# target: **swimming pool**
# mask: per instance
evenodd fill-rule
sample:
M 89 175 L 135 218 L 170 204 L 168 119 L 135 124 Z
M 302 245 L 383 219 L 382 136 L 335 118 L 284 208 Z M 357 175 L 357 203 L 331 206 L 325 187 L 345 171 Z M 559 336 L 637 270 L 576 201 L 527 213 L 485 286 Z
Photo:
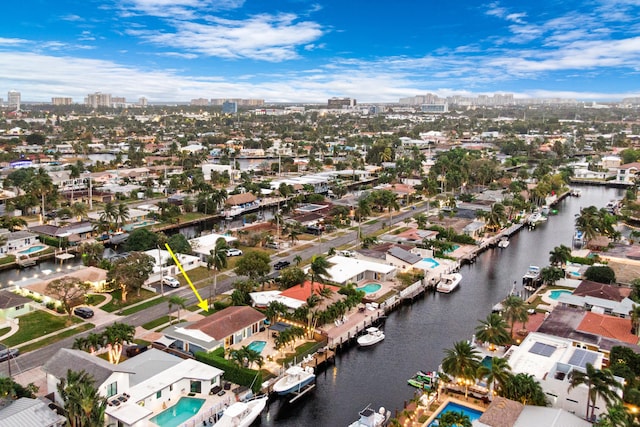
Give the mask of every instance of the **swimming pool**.
M 478 410 L 456 403 L 449 401 L 444 408 L 437 413 L 437 417 L 438 417 L 448 411 L 461 412 L 468 416 L 471 422 L 478 419 L 482 416 L 482 412 Z M 429 425 L 428 427 L 438 427 L 439 423 L 436 418 Z
M 192 398 L 186 397 L 181 397 L 177 404 L 165 410 L 150 420 L 152 422 L 161 427 L 177 427 L 198 413 L 205 401 L 205 399 Z
M 381 285 L 377 283 L 369 283 L 362 287 L 359 287 L 355 289 L 363 291 L 367 294 L 375 293 L 376 292 L 381 289 L 382 285 Z
M 429 265 L 427 266 L 432 269 L 437 267 L 440 265 L 438 261 L 437 261 L 433 258 L 423 258 L 423 262 L 424 262 Z
M 460 245 L 454 244 L 450 250 L 447 250 L 443 252 L 446 254 L 447 254 L 451 253 L 460 248 Z
M 570 294 L 573 292 L 572 291 L 560 289 L 561 290 L 553 290 L 549 292 L 549 297 L 554 300 L 557 300 L 561 294 Z
M 43 245 L 36 245 L 24 250 L 17 252 L 20 254 L 29 254 L 43 250 L 47 247 Z
M 255 352 L 261 353 L 264 348 L 266 345 L 266 341 L 252 341 L 247 347 L 252 350 L 257 351 Z
M 486 356 L 482 359 L 481 363 L 483 366 L 489 369 L 492 367 L 493 356 Z

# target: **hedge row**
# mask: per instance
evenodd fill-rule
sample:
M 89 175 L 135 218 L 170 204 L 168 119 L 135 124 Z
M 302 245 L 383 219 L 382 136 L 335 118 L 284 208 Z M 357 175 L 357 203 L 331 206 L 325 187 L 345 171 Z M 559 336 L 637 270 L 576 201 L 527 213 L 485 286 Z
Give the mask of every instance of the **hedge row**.
M 251 369 L 240 367 L 234 362 L 224 358 L 224 349 L 220 348 L 210 353 L 202 352 L 198 352 L 194 355 L 197 361 L 213 366 L 224 371 L 224 379 L 236 384 L 251 387 L 254 393 L 260 391 L 262 384 L 262 372 Z

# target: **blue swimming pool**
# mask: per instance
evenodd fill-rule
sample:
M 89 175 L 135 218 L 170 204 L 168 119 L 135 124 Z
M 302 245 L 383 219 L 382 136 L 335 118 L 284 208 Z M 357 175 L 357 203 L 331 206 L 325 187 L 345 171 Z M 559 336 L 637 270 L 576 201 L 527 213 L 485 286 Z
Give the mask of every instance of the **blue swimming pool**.
M 572 292 L 573 291 L 565 290 L 553 290 L 549 292 L 549 297 L 554 300 L 557 300 L 561 294 L 571 294 Z
M 471 422 L 478 419 L 482 416 L 482 412 L 478 410 L 456 403 L 452 402 L 448 402 L 444 408 L 437 413 L 438 417 L 448 411 L 461 412 L 468 416 Z M 437 427 L 439 424 L 437 420 L 432 421 L 428 427 Z
M 261 353 L 263 349 L 264 349 L 266 345 L 266 341 L 252 341 L 247 347 L 252 350 L 257 351 L 255 352 Z
M 165 410 L 150 420 L 152 422 L 161 427 L 177 427 L 181 425 L 186 421 L 198 413 L 205 401 L 205 399 L 192 398 L 186 397 L 181 397 L 177 404 Z
M 423 258 L 423 262 L 424 262 L 429 265 L 427 266 L 432 269 L 439 266 L 440 265 L 438 261 L 437 261 L 433 258 Z
M 443 252 L 446 254 L 447 254 L 451 253 L 460 248 L 460 245 L 454 244 L 450 250 L 447 250 Z
M 376 292 L 381 289 L 381 285 L 377 283 L 370 283 L 356 289 L 359 290 L 363 291 L 367 294 L 375 293 Z
M 47 247 L 43 245 L 36 245 L 24 250 L 17 252 L 20 254 L 29 254 L 43 250 Z

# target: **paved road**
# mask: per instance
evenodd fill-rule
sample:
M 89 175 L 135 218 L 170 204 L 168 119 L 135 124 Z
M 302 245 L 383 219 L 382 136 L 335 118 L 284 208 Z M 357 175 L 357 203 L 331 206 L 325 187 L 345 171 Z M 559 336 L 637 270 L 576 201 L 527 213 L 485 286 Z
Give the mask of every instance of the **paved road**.
M 71 348 L 75 339 L 79 336 L 84 336 L 91 332 L 98 332 L 105 329 L 105 324 L 90 331 L 56 342 L 37 350 L 21 355 L 12 362 L 12 373 L 23 372 L 42 365 L 48 361 L 60 348 Z M 300 255 L 304 259 L 308 259 L 317 254 L 327 250 L 331 247 L 337 247 L 356 242 L 357 236 L 357 231 L 352 231 L 339 236 L 323 238 L 321 242 L 316 239 L 316 245 L 296 252 L 285 257 L 274 257 L 274 260 L 287 260 L 291 262 L 296 255 Z M 158 304 L 137 313 L 119 318 L 118 321 L 135 326 L 139 326 L 168 314 L 168 308 L 166 304 Z M 393 224 L 403 221 L 418 213 L 426 211 L 428 207 L 424 204 L 415 208 L 402 211 L 393 216 L 391 222 Z M 361 225 L 362 235 L 370 234 L 381 229 L 384 223 L 389 223 L 388 215 L 383 215 L 375 224 Z M 186 305 L 192 305 L 198 302 L 194 294 L 189 288 L 185 287 L 171 293 L 186 298 Z M 222 293 L 232 289 L 232 284 L 235 278 L 227 278 L 217 282 L 217 292 Z M 0 374 L 8 376 L 8 362 L 0 362 Z M 200 292 L 202 297 L 206 297 L 206 291 L 203 295 L 202 288 Z M 318 249 L 320 244 L 322 251 Z

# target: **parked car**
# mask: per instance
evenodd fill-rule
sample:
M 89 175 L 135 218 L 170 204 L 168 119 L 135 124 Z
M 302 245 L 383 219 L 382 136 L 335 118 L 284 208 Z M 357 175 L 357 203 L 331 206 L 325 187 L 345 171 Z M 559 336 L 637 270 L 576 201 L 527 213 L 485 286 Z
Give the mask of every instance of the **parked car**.
M 355 252 L 348 250 L 344 250 L 340 252 L 340 256 L 341 255 L 345 257 L 355 257 Z
M 170 276 L 166 276 L 162 278 L 162 284 L 166 286 L 168 286 L 172 288 L 177 288 L 180 286 L 180 282 L 174 277 Z
M 278 242 L 267 242 L 265 245 L 265 247 L 273 249 L 280 249 L 280 243 Z
M 148 346 L 140 345 L 133 345 L 127 347 L 125 353 L 127 357 L 133 357 L 143 352 L 147 351 L 149 347 Z
M 279 261 L 274 264 L 274 269 L 276 270 L 280 270 L 289 266 L 291 262 L 284 260 L 280 261 Z
M 16 358 L 19 354 L 20 353 L 18 349 L 12 349 L 4 348 L 6 349 L 0 350 L 0 362 L 7 361 L 7 360 Z
M 231 248 L 226 250 L 227 257 L 236 256 L 240 256 L 244 253 L 240 250 L 235 248 Z
M 74 314 L 82 318 L 87 319 L 91 318 L 94 316 L 94 312 L 91 308 L 87 307 L 77 307 L 73 310 Z

